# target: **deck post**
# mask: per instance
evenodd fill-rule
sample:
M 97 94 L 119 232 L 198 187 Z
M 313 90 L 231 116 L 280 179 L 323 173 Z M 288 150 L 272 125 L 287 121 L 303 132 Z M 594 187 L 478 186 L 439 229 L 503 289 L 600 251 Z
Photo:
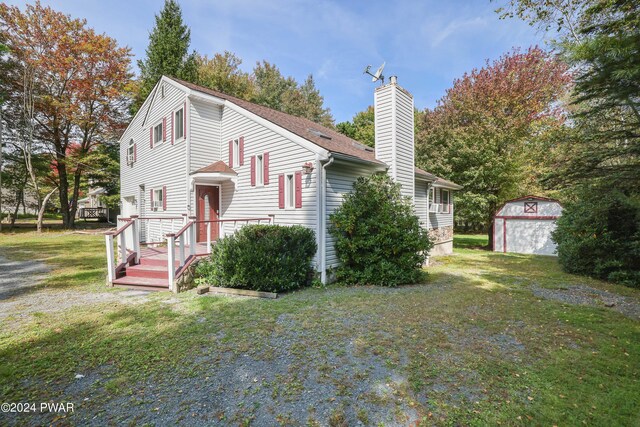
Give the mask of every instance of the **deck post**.
M 167 241 L 167 248 L 168 278 L 169 285 L 169 289 L 175 293 L 177 292 L 175 281 L 175 235 L 171 233 L 166 235 Z
M 185 263 L 185 240 L 187 236 L 184 232 L 180 237 L 179 240 L 179 262 L 180 260 L 179 266 L 182 267 Z
M 113 237 L 112 233 L 105 236 L 106 243 L 106 247 L 108 268 L 108 280 L 110 286 L 115 278 L 115 261 L 114 256 Z
M 139 232 L 138 227 L 139 229 L 138 215 L 132 215 L 131 217 L 133 222 L 132 227 L 132 235 L 133 249 L 135 253 L 135 264 L 139 264 L 140 260 L 140 245 Z
M 196 253 L 196 244 L 197 246 L 196 237 L 196 231 L 197 223 L 193 222 L 190 227 L 189 229 L 190 243 L 190 255 L 195 257 Z
M 126 263 L 128 258 L 127 253 L 126 237 L 126 233 L 122 232 L 119 236 L 120 240 L 120 255 L 121 259 L 120 260 L 121 263 Z

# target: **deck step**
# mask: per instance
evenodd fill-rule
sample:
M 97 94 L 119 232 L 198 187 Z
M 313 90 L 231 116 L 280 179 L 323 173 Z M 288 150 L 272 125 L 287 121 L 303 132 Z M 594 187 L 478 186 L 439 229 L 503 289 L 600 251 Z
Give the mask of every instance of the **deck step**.
M 156 255 L 152 257 L 141 257 L 139 261 L 140 261 L 140 265 L 151 266 L 162 266 L 166 268 L 168 264 L 167 257 L 160 255 L 160 256 Z M 176 268 L 179 266 L 179 260 L 174 261 Z
M 145 264 L 130 266 L 126 268 L 125 273 L 125 277 L 137 277 L 156 278 L 168 280 L 168 272 L 166 263 L 162 265 Z
M 140 288 L 160 290 L 168 290 L 169 286 L 168 279 L 152 278 L 146 277 L 142 277 L 126 276 L 113 280 L 113 285 L 120 285 L 133 287 Z

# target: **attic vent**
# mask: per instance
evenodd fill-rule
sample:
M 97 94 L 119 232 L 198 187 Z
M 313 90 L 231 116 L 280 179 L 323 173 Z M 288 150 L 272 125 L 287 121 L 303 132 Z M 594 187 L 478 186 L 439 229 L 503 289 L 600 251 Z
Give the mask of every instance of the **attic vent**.
M 332 139 L 331 137 L 325 134 L 318 130 L 312 129 L 309 128 L 308 131 L 313 134 L 319 137 L 330 140 Z

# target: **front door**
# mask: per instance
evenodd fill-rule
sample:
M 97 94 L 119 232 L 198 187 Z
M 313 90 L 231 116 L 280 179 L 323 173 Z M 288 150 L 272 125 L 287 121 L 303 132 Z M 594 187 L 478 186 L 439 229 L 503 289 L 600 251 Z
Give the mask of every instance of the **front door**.
M 215 186 L 197 186 L 197 210 L 196 215 L 197 221 L 208 221 L 217 220 L 219 216 L 219 187 Z M 198 222 L 197 235 L 197 242 L 207 242 L 207 222 Z M 210 235 L 211 241 L 217 240 L 219 235 L 219 222 L 212 222 L 210 226 Z

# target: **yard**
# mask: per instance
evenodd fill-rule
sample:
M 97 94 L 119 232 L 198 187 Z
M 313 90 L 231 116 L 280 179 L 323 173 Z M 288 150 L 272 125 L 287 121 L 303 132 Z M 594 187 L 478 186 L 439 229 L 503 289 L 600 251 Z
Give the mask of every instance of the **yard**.
M 308 289 L 270 300 L 208 295 L 134 292 L 104 287 L 104 243 L 102 235 L 51 233 L 38 236 L 32 233 L 0 234 L 0 255 L 13 260 L 44 260 L 32 265 L 35 276 L 50 272 L 38 287 L 32 281 L 9 292 L 0 288 L 0 402 L 72 402 L 74 413 L 0 414 L 0 424 L 18 425 L 61 424 L 197 425 L 218 423 L 233 425 L 497 425 L 639 425 L 640 417 L 640 291 L 561 273 L 554 258 L 496 254 L 476 248 L 486 243 L 478 236 L 457 236 L 455 255 L 438 259 L 424 284 L 391 289 L 369 287 Z

